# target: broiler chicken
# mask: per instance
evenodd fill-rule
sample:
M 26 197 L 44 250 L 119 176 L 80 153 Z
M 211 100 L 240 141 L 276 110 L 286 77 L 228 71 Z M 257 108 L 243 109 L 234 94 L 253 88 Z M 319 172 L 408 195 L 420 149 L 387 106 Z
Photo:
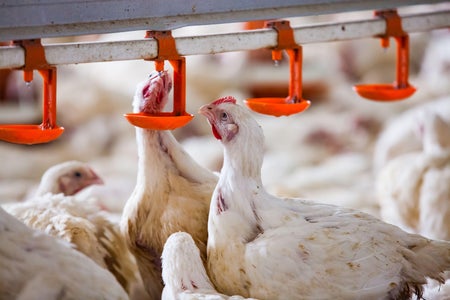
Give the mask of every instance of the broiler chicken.
M 224 97 L 200 108 L 200 113 L 206 117 L 211 125 L 214 136 L 221 141 L 224 147 L 224 161 L 219 180 L 211 200 L 208 225 L 207 266 L 210 279 L 219 292 L 263 299 L 404 299 L 416 294 L 421 296 L 427 277 L 443 282 L 443 272 L 450 269 L 450 242 L 429 240 L 419 235 L 410 234 L 365 213 L 333 205 L 321 204 L 300 199 L 278 198 L 266 192 L 261 180 L 261 167 L 263 160 L 264 136 L 262 130 L 249 111 L 237 104 L 233 97 Z
M 136 128 L 136 134 L 138 154 L 138 171 L 135 189 L 125 205 L 121 223 L 121 229 L 126 238 L 129 247 L 136 258 L 143 280 L 148 292 L 153 299 L 160 299 L 163 288 L 160 259 L 165 241 L 173 232 L 184 231 L 191 234 L 202 255 L 202 259 L 206 261 L 207 222 L 210 198 L 217 182 L 217 176 L 199 165 L 187 154 L 169 131 L 164 131 Z M 171 79 L 165 70 L 164 72 L 153 72 L 148 79 L 137 86 L 136 92 L 133 103 L 134 112 L 151 114 L 161 112 L 168 99 L 168 95 L 171 88 Z
M 377 182 L 377 195 L 380 206 L 381 217 L 386 221 L 412 232 L 421 234 L 429 238 L 446 240 L 450 240 L 450 125 L 441 118 L 439 114 L 429 111 L 424 113 L 421 125 L 423 150 L 401 155 L 389 161 L 379 174 Z
M 177 232 L 170 235 L 165 244 L 162 255 L 162 276 L 165 284 L 161 299 L 166 300 L 237 300 L 248 299 L 237 295 L 233 296 L 228 296 L 217 292 L 211 282 L 201 259 L 199 250 L 191 236 L 185 232 Z
M 72 244 L 74 248 L 89 257 L 99 265 L 113 273 L 119 283 L 123 286 L 126 291 L 131 293 L 134 288 L 139 285 L 139 276 L 136 264 L 133 257 L 129 251 L 118 225 L 110 221 L 107 216 L 96 203 L 90 203 L 76 197 L 76 195 L 68 196 L 64 194 L 72 194 L 88 186 L 89 183 L 101 183 L 101 179 L 85 164 L 78 162 L 69 162 L 56 165 L 45 172 L 42 178 L 36 195 L 24 202 L 4 204 L 3 208 L 28 226 L 57 238 L 64 240 Z
M 81 253 L 72 249 L 69 243 L 56 239 L 45 234 L 31 229 L 0 208 L 0 299 L 56 299 L 128 299 L 127 295 L 111 273 L 100 267 L 87 257 Z
M 85 188 L 94 184 L 104 184 L 103 180 L 96 174 L 88 164 L 77 161 L 68 161 L 53 166 L 44 173 L 36 192 L 36 196 L 41 196 L 47 193 L 57 194 L 62 193 L 67 196 L 73 195 L 79 192 Z
M 53 166 L 44 172 L 39 185 L 31 198 L 35 195 L 42 196 L 47 193 L 56 194 L 61 193 L 67 196 L 76 195 L 76 198 L 86 202 L 90 205 L 98 206 L 98 208 L 107 212 L 106 216 L 114 223 L 120 222 L 122 208 L 120 204 L 126 201 L 119 199 L 117 191 L 111 192 L 111 184 L 105 186 L 103 180 L 92 168 L 89 164 L 75 160 L 73 161 L 67 161 Z M 111 209 L 115 205 L 115 209 Z M 92 188 L 96 188 L 94 191 Z
M 422 150 L 422 141 L 416 131 L 418 122 L 423 111 L 426 111 L 440 115 L 446 122 L 450 124 L 450 96 L 446 96 L 436 100 L 417 106 L 408 110 L 397 116 L 388 123 L 377 139 L 374 149 L 374 168 L 376 172 L 379 172 L 388 161 L 403 154 L 411 152 L 416 152 Z

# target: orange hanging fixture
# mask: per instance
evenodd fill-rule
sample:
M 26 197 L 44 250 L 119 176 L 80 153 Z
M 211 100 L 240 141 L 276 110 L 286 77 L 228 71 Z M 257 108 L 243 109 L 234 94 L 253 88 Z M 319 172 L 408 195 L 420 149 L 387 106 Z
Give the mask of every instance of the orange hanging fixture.
M 23 68 L 25 82 L 31 82 L 33 79 L 33 71 L 37 70 L 43 78 L 43 111 L 42 122 L 40 125 L 18 124 L 11 125 L 7 124 L 0 125 L 0 139 L 8 142 L 20 144 L 36 144 L 49 142 L 59 137 L 63 132 L 65 128 L 56 126 L 56 87 L 57 83 L 56 68 L 49 65 L 46 60 L 44 48 L 41 43 L 40 39 L 33 39 L 13 42 L 24 48 L 25 52 L 25 64 Z
M 290 62 L 290 70 L 289 95 L 285 98 L 252 98 L 244 101 L 249 108 L 259 113 L 276 116 L 289 115 L 302 112 L 310 106 L 310 101 L 306 100 L 302 98 L 302 47 L 295 43 L 294 34 L 289 22 L 289 21 L 281 20 L 283 21 L 274 21 L 266 22 L 266 27 L 275 29 L 278 32 L 277 45 L 272 51 L 272 59 L 276 61 L 280 60 L 282 55 L 282 51 L 285 50 L 289 56 Z
M 402 27 L 401 20 L 396 10 L 387 10 L 385 11 L 375 11 L 375 16 L 384 18 L 386 22 L 386 32 L 382 35 L 377 37 L 381 38 L 381 44 L 383 48 L 387 48 L 389 45 L 389 38 L 394 37 L 398 46 L 397 47 L 396 81 L 391 84 L 377 84 L 355 85 L 353 89 L 362 97 L 372 100 L 381 101 L 394 101 L 403 99 L 411 96 L 417 89 L 408 83 L 409 63 L 409 37 L 407 33 L 403 31 Z
M 155 63 L 155 69 L 163 72 L 165 60 L 169 60 L 173 68 L 173 112 L 160 112 L 156 114 L 136 113 L 129 113 L 124 115 L 132 125 L 143 128 L 157 130 L 172 130 L 185 125 L 192 120 L 193 116 L 185 111 L 186 86 L 185 71 L 185 58 L 179 55 L 176 49 L 175 41 L 170 31 L 147 31 L 145 38 L 154 38 L 158 44 L 158 56 L 154 59 Z

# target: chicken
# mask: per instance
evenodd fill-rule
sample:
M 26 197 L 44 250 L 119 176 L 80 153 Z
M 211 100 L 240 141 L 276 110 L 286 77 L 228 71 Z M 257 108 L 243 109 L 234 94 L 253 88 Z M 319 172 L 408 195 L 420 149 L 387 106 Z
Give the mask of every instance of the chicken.
M 121 213 L 123 209 L 123 205 L 127 196 L 123 200 L 119 199 L 125 194 L 121 190 L 125 184 L 123 179 L 120 183 L 111 184 L 111 178 L 108 179 L 109 185 L 104 185 L 103 179 L 86 163 L 78 161 L 68 161 L 50 167 L 43 175 L 36 191 L 30 197 L 31 199 L 34 195 L 41 196 L 47 193 L 57 194 L 62 193 L 67 196 L 76 195 L 77 199 L 92 203 L 108 213 L 107 215 L 109 219 L 116 223 L 120 222 Z
M 184 231 L 191 234 L 202 256 L 202 260 L 206 262 L 207 222 L 210 198 L 217 182 L 217 175 L 197 164 L 184 150 L 169 131 L 164 131 L 136 128 L 136 135 L 138 154 L 138 171 L 136 185 L 124 208 L 121 224 L 121 228 L 129 247 L 136 258 L 142 278 L 149 294 L 154 299 L 160 299 L 163 288 L 160 259 L 165 241 L 173 232 Z M 134 112 L 156 113 L 162 110 L 168 99 L 168 95 L 171 88 L 171 80 L 167 71 L 159 72 L 153 72 L 148 79 L 137 86 L 136 92 L 133 103 Z
M 124 239 L 120 232 L 118 225 L 111 222 L 108 219 L 99 209 L 96 205 L 88 203 L 73 196 L 65 196 L 62 194 L 52 194 L 48 193 L 43 196 L 33 198 L 27 201 L 3 206 L 7 211 L 30 227 L 71 243 L 75 249 L 89 257 L 100 266 L 111 271 L 127 291 L 131 291 L 131 285 L 138 281 L 137 274 L 137 267 L 128 249 Z
M 165 244 L 162 254 L 162 276 L 165 284 L 162 295 L 162 300 L 185 300 L 194 299 L 198 300 L 202 299 L 207 300 L 221 300 L 228 299 L 232 300 L 247 299 L 237 295 L 233 296 L 228 296 L 217 292 L 211 282 L 208 276 L 200 256 L 200 252 L 191 236 L 185 232 L 177 232 L 170 235 Z
M 100 267 L 84 255 L 72 249 L 68 243 L 31 229 L 0 208 L 0 298 L 5 299 L 122 299 L 129 299 L 124 290 L 117 282 L 110 272 Z
M 448 50 L 450 46 L 450 34 L 448 30 L 444 28 L 440 30 L 433 30 L 428 36 L 430 39 L 426 46 L 423 58 L 420 65 L 420 71 L 417 80 L 420 80 L 420 88 L 423 89 L 426 96 L 432 99 L 436 97 L 448 95 L 450 94 L 450 85 L 448 84 L 450 79 L 450 68 L 448 67 L 450 63 L 450 54 Z
M 126 291 L 131 293 L 141 282 L 135 260 L 129 251 L 118 225 L 110 221 L 108 216 L 97 203 L 78 198 L 73 194 L 93 183 L 102 183 L 101 179 L 84 163 L 72 161 L 53 166 L 44 173 L 35 196 L 24 202 L 3 204 L 4 209 L 31 228 L 42 231 L 50 235 L 66 241 L 72 244 L 74 248 L 92 259 L 100 266 L 111 271 Z
M 422 151 L 407 153 L 399 156 L 389 161 L 379 174 L 377 182 L 377 195 L 380 206 L 381 217 L 386 221 L 412 232 L 421 234 L 429 238 L 437 239 L 450 240 L 450 184 L 450 129 L 450 125 L 441 118 L 439 114 L 430 111 L 424 113 L 420 126 L 422 134 Z
M 57 194 L 62 193 L 67 196 L 70 196 L 75 194 L 87 187 L 94 184 L 104 184 L 103 180 L 85 163 L 77 161 L 68 161 L 53 166 L 44 173 L 36 192 L 36 196 L 41 196 L 47 193 Z
M 377 139 L 374 150 L 374 168 L 376 172 L 379 172 L 384 165 L 390 160 L 405 153 L 418 151 L 422 149 L 422 143 L 420 139 L 420 135 L 416 132 L 418 122 L 423 111 L 433 112 L 438 114 L 448 123 L 450 123 L 450 96 L 445 96 L 433 101 L 417 106 L 406 111 L 389 121 L 387 125 Z
M 420 115 L 420 119 L 416 119 L 418 130 L 422 139 L 421 151 L 412 152 L 400 155 L 392 159 L 382 168 L 377 179 L 376 192 L 380 207 L 380 215 L 385 221 L 398 226 L 409 232 L 416 233 L 435 239 L 450 240 L 450 188 L 448 184 L 450 180 L 450 125 L 439 114 L 432 110 L 424 110 Z M 443 299 L 448 293 L 449 279 L 441 290 L 437 283 L 430 282 L 425 289 L 425 299 Z M 445 278 L 450 278 L 450 273 L 446 272 Z
M 206 117 L 211 125 L 214 136 L 221 141 L 224 147 L 224 162 L 218 183 L 212 196 L 208 223 L 207 266 L 210 279 L 219 292 L 263 299 L 325 299 L 329 298 L 352 299 L 404 299 L 414 294 L 421 296 L 427 277 L 443 282 L 443 272 L 450 269 L 450 242 L 429 240 L 421 236 L 407 233 L 372 216 L 356 210 L 298 199 L 278 198 L 267 193 L 262 185 L 261 176 L 264 136 L 261 128 L 248 111 L 236 103 L 234 97 L 224 97 L 200 108 L 200 113 Z

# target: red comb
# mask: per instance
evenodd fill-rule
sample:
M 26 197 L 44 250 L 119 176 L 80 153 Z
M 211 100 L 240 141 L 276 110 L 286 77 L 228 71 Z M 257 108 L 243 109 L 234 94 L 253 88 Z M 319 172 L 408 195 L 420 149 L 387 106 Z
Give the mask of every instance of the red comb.
M 211 103 L 211 104 L 218 105 L 222 103 L 231 103 L 236 104 L 237 100 L 234 97 L 230 96 L 226 96 L 221 98 L 220 98 Z

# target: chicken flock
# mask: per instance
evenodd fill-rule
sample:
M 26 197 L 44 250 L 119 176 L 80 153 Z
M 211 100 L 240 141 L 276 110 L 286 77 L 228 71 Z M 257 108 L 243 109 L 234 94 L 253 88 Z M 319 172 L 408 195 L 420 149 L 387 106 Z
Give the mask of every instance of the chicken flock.
M 0 150 L 4 167 L 0 169 L 0 299 L 397 299 L 450 299 L 450 256 L 450 71 L 442 66 L 450 64 L 450 51 L 442 51 L 450 41 L 449 31 L 412 36 L 411 43 L 423 51 L 416 70 L 412 67 L 411 82 L 419 89 L 411 99 L 395 103 L 376 103 L 361 99 L 352 93 L 350 84 L 371 79 L 378 69 L 382 79 L 385 66 L 394 64 L 390 53 L 385 53 L 384 61 L 370 62 L 351 54 L 374 46 L 357 43 L 304 45 L 304 92 L 312 102 L 312 107 L 301 115 L 277 118 L 255 114 L 240 103 L 267 82 L 259 74 L 273 75 L 286 70 L 286 64 L 276 67 L 241 53 L 187 58 L 187 110 L 199 114 L 190 124 L 173 132 L 131 127 L 119 114 L 128 111 L 131 99 L 134 113 L 157 114 L 170 108 L 172 83 L 170 71 L 152 71 L 147 62 L 97 65 L 96 73 L 82 65 L 65 69 L 59 77 L 59 122 L 67 128 L 61 139 L 46 145 L 27 147 L 1 143 Z M 335 65 L 322 65 L 321 55 L 333 56 Z M 63 78 L 78 78 L 78 71 L 81 75 L 78 85 L 64 83 Z M 117 69 L 130 75 L 117 80 Z M 105 76 L 98 79 L 98 71 L 105 67 Z M 86 102 L 79 97 L 82 90 L 86 96 Z

